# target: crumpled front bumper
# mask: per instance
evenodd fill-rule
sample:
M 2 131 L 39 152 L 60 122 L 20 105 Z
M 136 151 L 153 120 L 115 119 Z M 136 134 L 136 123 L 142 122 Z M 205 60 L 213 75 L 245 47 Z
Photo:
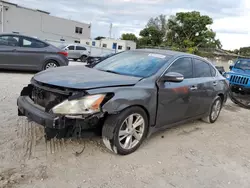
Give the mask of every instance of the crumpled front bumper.
M 29 119 L 45 127 L 52 128 L 60 129 L 61 127 L 57 125 L 60 125 L 59 121 L 58 123 L 59 118 L 58 117 L 52 114 L 47 113 L 44 108 L 40 106 L 35 104 L 30 98 L 29 96 L 20 96 L 17 101 L 18 111 L 18 115 L 21 116 L 25 116 Z
M 21 96 L 17 99 L 18 113 L 19 116 L 26 116 L 30 120 L 44 126 L 45 130 L 46 138 L 49 139 L 56 137 L 58 138 L 81 137 L 87 137 L 97 135 L 96 130 L 99 126 L 100 120 L 104 114 L 102 113 L 92 115 L 85 117 L 77 117 L 59 116 L 46 112 L 44 108 L 34 103 L 29 96 Z

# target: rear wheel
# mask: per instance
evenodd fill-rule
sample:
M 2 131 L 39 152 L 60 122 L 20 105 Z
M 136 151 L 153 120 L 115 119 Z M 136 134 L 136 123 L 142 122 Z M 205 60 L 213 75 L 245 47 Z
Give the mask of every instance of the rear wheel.
M 142 108 L 138 107 L 132 107 L 125 110 L 119 114 L 110 116 L 107 118 L 104 124 L 102 132 L 103 141 L 106 147 L 113 152 L 114 152 L 121 155 L 126 155 L 131 153 L 137 150 L 140 146 L 144 139 L 145 139 L 148 127 L 148 120 L 147 116 L 145 112 Z M 106 134 L 107 135 L 110 135 L 110 134 L 111 129 L 110 128 L 111 126 L 115 126 L 114 132 L 112 133 L 111 134 L 111 138 L 107 138 Z
M 222 105 L 222 100 L 218 95 L 214 101 L 209 112 L 209 115 L 205 116 L 207 117 L 202 118 L 202 120 L 208 123 L 214 123 L 218 118 L 221 111 Z
M 75 58 L 76 59 L 72 59 L 75 61 L 79 60 Z
M 46 62 L 44 66 L 44 70 L 52 68 L 54 68 L 58 67 L 57 61 L 56 63 L 54 60 L 50 60 Z
M 87 60 L 87 56 L 86 55 L 82 55 L 80 58 L 81 61 L 84 62 Z

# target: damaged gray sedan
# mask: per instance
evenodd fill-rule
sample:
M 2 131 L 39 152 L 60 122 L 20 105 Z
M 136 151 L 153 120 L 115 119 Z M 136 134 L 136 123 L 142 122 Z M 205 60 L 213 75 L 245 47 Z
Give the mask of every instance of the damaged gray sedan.
M 209 123 L 214 123 L 219 116 L 222 107 L 227 99 L 228 85 L 226 81 L 211 63 L 200 57 L 188 54 L 178 52 L 159 50 L 144 49 L 138 50 L 128 51 L 109 58 L 101 62 L 93 68 L 89 68 L 82 66 L 76 66 L 55 68 L 40 72 L 33 77 L 30 84 L 22 90 L 20 96 L 17 101 L 19 116 L 25 116 L 32 121 L 44 126 L 47 140 L 55 137 L 59 138 L 84 137 L 96 135 L 102 136 L 104 144 L 112 151 L 118 154 L 124 155 L 129 154 L 137 150 L 145 138 L 150 136 L 154 132 L 165 129 L 190 120 L 201 119 Z

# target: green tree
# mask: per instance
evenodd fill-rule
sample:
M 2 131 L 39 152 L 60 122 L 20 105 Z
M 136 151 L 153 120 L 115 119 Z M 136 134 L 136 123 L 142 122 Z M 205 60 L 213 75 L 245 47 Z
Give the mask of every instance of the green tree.
M 171 46 L 172 46 L 184 49 L 190 49 L 187 51 L 194 51 L 198 48 L 221 48 L 222 46 L 219 40 L 216 39 L 216 33 L 211 29 L 207 26 L 212 25 L 213 21 L 211 17 L 205 15 L 201 15 L 200 12 L 194 11 L 192 12 L 180 12 L 175 14 L 177 15 L 169 17 L 167 24 L 166 39 L 166 45 Z
M 250 47 L 243 47 L 239 49 L 239 51 L 240 55 L 245 56 L 250 56 Z
M 139 40 L 139 46 L 149 46 L 147 45 L 155 46 L 159 46 L 162 42 L 164 35 L 164 33 L 156 28 L 157 27 L 152 26 L 148 26 L 150 27 L 147 27 L 140 31 L 140 34 L 141 38 Z
M 154 27 L 158 30 L 164 32 L 162 33 L 166 33 L 167 25 L 166 15 L 160 14 L 162 15 L 157 16 L 159 17 L 154 18 L 150 18 L 148 22 L 146 27 L 152 27 L 150 26 Z
M 98 40 L 105 39 L 107 37 L 99 36 L 97 37 L 93 40 Z
M 128 40 L 132 41 L 137 42 L 138 39 L 137 38 L 135 35 L 136 34 L 130 33 L 124 33 L 123 35 L 122 33 L 121 39 L 124 40 Z

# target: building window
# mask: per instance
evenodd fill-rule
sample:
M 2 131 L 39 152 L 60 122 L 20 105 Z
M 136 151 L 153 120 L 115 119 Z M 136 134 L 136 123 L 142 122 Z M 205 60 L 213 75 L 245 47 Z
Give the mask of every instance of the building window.
M 96 45 L 95 41 L 92 41 L 92 46 L 95 46 Z
M 122 50 L 122 46 L 120 44 L 118 47 L 118 50 Z
M 107 44 L 103 44 L 102 46 L 103 48 L 107 48 Z
M 73 41 L 76 43 L 80 43 L 81 42 L 77 40 Z
M 82 34 L 83 30 L 83 28 L 77 27 L 75 27 L 75 33 Z
M 87 45 L 89 45 L 89 42 L 86 42 Z
M 127 46 L 127 50 L 130 50 L 132 48 L 128 47 Z

